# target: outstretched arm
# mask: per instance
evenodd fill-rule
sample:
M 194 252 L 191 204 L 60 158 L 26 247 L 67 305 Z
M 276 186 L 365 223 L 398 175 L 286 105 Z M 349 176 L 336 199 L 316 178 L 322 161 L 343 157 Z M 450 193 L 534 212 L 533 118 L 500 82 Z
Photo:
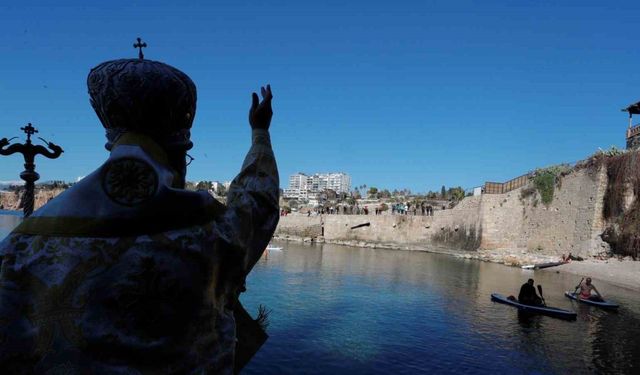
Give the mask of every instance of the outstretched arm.
M 231 184 L 227 197 L 227 209 L 224 221 L 230 239 L 236 250 L 243 252 L 241 265 L 242 271 L 246 276 L 259 259 L 269 242 L 278 222 L 279 177 L 276 163 L 272 149 L 268 130 L 270 125 L 272 114 L 271 102 L 272 98 L 271 87 L 267 85 L 261 89 L 263 99 L 260 103 L 257 93 L 252 93 L 252 103 L 249 113 L 249 120 L 252 130 L 252 145 L 244 161 L 241 171 Z

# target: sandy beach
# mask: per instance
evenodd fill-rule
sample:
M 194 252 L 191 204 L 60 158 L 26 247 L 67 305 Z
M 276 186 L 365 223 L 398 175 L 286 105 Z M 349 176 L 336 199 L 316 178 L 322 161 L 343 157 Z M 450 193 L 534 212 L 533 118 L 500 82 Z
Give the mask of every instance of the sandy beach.
M 602 281 L 622 287 L 636 291 L 640 291 L 640 261 L 624 260 L 619 260 L 616 258 L 611 258 L 607 260 L 600 260 L 590 259 L 583 261 L 574 261 L 570 263 L 555 267 L 544 269 L 539 271 L 552 272 L 564 272 L 581 276 L 590 276 L 595 281 Z

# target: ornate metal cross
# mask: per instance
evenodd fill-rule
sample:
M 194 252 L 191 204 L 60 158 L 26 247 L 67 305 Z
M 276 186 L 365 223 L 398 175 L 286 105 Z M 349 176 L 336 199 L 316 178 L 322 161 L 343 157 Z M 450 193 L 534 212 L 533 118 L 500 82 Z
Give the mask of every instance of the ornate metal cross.
M 36 155 L 42 155 L 48 158 L 53 159 L 57 158 L 63 153 L 63 149 L 59 146 L 40 138 L 47 146 L 47 148 L 41 145 L 33 145 L 31 141 L 31 136 L 39 131 L 35 129 L 30 122 L 27 126 L 19 128 L 27 134 L 27 139 L 24 144 L 16 143 L 10 144 L 11 139 L 4 138 L 0 139 L 0 155 L 10 155 L 16 153 L 22 153 L 25 161 L 24 165 L 25 169 L 19 176 L 25 181 L 25 192 L 22 199 L 24 217 L 30 216 L 34 208 L 34 192 L 35 182 L 40 178 L 39 174 L 35 170 L 35 165 L 34 160 Z
M 139 59 L 144 59 L 144 54 L 143 56 L 142 48 L 146 48 L 147 46 L 146 42 L 142 42 L 140 37 L 137 38 L 137 43 L 134 43 L 133 47 L 139 49 Z
M 37 129 L 33 127 L 31 123 L 28 123 L 27 126 L 19 128 L 22 130 L 27 134 L 27 143 L 31 143 L 31 135 L 32 135 L 39 132 L 38 131 Z

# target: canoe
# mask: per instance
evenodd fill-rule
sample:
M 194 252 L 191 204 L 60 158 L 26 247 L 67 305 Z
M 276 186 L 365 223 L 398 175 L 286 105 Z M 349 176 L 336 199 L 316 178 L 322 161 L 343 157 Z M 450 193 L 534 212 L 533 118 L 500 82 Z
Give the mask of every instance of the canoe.
M 567 263 L 563 261 L 558 261 L 560 262 L 552 262 L 540 264 L 538 264 L 534 267 L 537 269 L 540 269 L 552 267 L 561 265 Z
M 615 309 L 619 308 L 619 305 L 614 303 L 605 301 L 601 302 L 583 299 L 578 297 L 575 293 L 569 291 L 565 291 L 565 296 L 573 300 L 574 300 L 587 304 L 600 307 L 603 308 Z
M 540 269 L 552 267 L 561 265 L 566 263 L 567 262 L 560 261 L 558 262 L 553 262 L 545 263 L 530 265 L 524 265 L 520 267 L 523 269 Z
M 496 293 L 491 293 L 491 300 L 500 303 L 506 304 L 518 308 L 518 310 L 524 312 L 540 314 L 563 319 L 571 320 L 575 320 L 577 316 L 575 312 L 552 307 L 546 306 L 537 306 L 522 304 L 516 301 L 512 301 L 508 299 L 500 294 Z

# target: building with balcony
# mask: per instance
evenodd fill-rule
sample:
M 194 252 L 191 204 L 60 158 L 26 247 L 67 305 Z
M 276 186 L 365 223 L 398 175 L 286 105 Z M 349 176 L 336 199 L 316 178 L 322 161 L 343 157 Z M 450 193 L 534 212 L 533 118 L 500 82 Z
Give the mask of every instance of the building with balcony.
M 631 105 L 621 110 L 629 113 L 629 124 L 626 133 L 626 148 L 629 150 L 636 149 L 640 149 L 640 124 L 633 125 L 633 114 L 640 115 L 640 101 Z
M 351 189 L 351 179 L 349 175 L 341 172 L 335 173 L 317 173 L 312 175 L 308 175 L 300 172 L 290 176 L 288 188 L 284 190 L 283 196 L 286 198 L 308 199 L 326 190 L 334 190 L 337 194 L 344 193 L 349 193 Z

